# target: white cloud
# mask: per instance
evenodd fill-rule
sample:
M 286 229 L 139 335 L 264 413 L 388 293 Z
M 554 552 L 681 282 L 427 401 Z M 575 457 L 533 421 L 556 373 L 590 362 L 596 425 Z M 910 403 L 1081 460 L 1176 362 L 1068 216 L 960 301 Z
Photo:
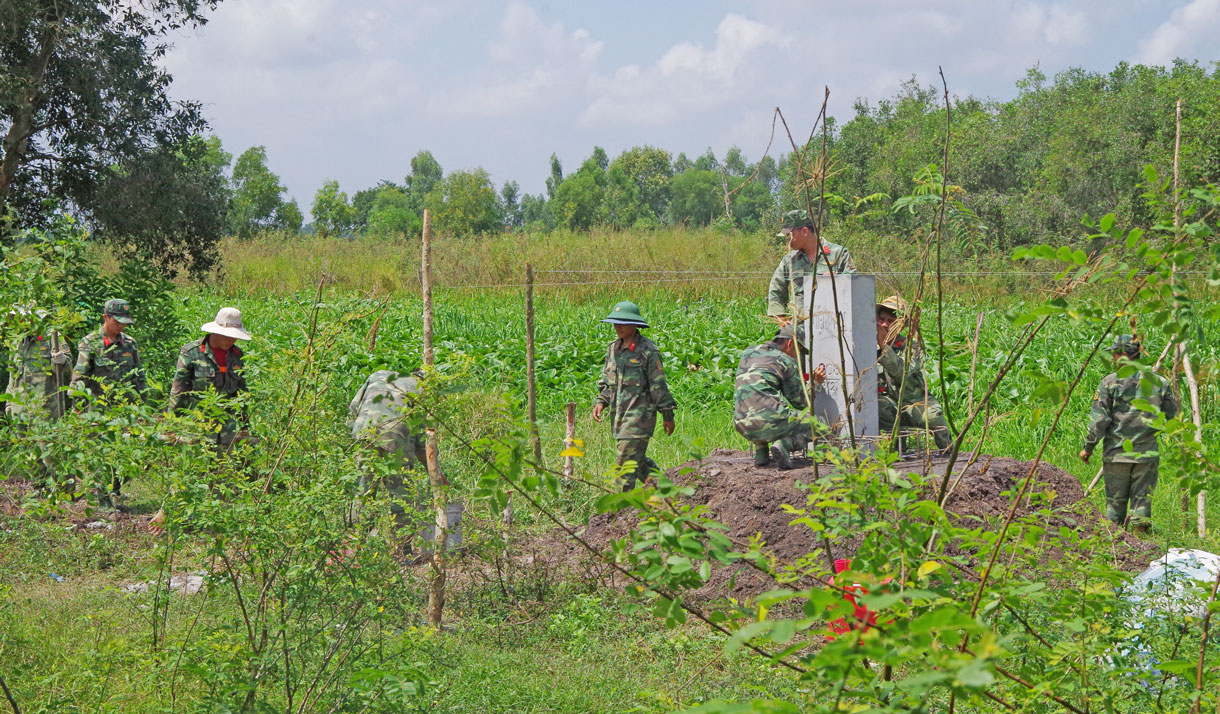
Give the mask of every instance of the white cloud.
M 520 2 L 513 2 L 509 6 L 487 51 L 490 64 L 471 77 L 452 81 L 457 87 L 442 89 L 431 96 L 427 103 L 428 110 L 439 115 L 469 117 L 499 117 L 529 113 L 571 95 L 583 85 L 586 76 L 604 48 L 604 42 L 595 39 L 584 29 L 568 30 L 562 22 L 544 23 L 532 8 Z
M 594 98 L 580 118 L 587 125 L 618 123 L 662 124 L 674 121 L 688 112 L 714 108 L 731 99 L 747 77 L 758 74 L 761 66 L 757 54 L 766 47 L 785 49 L 791 44 L 780 30 L 731 12 L 722 20 L 716 30 L 716 42 L 709 50 L 699 43 L 685 42 L 674 45 L 651 67 L 642 68 L 638 65 L 625 65 L 608 77 L 594 78 L 591 83 Z
M 1136 57 L 1136 62 L 1152 65 L 1168 65 L 1177 57 L 1188 57 L 1196 50 L 1215 53 L 1215 39 L 1220 30 L 1220 0 L 1193 0 L 1188 4 L 1179 8 L 1148 37 L 1139 43 L 1139 51 Z

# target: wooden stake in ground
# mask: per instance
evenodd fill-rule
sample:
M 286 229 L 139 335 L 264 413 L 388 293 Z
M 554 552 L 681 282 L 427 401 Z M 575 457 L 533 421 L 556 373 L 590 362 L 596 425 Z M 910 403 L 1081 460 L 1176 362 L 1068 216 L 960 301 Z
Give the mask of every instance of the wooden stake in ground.
M 425 457 L 435 515 L 435 530 L 432 548 L 432 565 L 433 575 L 430 585 L 428 607 L 428 624 L 433 627 L 440 627 L 444 608 L 446 575 L 445 550 L 448 522 L 446 511 L 446 496 L 444 479 L 439 466 L 438 436 L 435 428 L 429 426 L 426 431 Z M 423 303 L 423 362 L 426 376 L 431 376 L 434 366 L 432 281 L 431 276 L 431 244 L 432 232 L 430 211 L 425 209 L 423 217 L 421 274 Z
M 527 408 L 530 427 L 530 438 L 537 472 L 541 473 L 542 465 L 542 450 L 537 425 L 537 398 L 535 348 L 534 283 L 534 277 L 532 265 L 527 263 L 526 268 L 526 350 L 527 372 Z
M 576 404 L 570 401 L 566 406 L 566 424 L 564 446 L 566 450 L 575 446 L 575 422 Z M 563 465 L 563 474 L 564 478 L 569 479 L 573 477 L 574 473 L 574 457 L 565 455 Z
M 1196 440 L 1202 445 L 1201 411 L 1198 385 L 1193 368 L 1189 353 L 1183 345 L 1183 366 L 1190 395 L 1192 418 L 1195 428 Z M 1201 490 L 1197 497 L 1197 533 L 1200 538 L 1206 537 L 1207 530 L 1205 509 L 1206 505 L 1206 492 Z

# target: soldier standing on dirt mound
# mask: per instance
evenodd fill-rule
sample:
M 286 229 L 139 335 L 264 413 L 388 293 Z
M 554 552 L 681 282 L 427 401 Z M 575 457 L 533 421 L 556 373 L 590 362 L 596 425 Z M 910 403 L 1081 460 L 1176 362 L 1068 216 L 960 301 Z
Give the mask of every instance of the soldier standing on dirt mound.
M 794 210 L 784 214 L 781 221 L 781 231 L 776 236 L 786 239 L 789 252 L 782 258 L 771 279 L 768 294 L 767 315 L 786 321 L 790 313 L 796 312 L 798 321 L 807 319 L 808 315 L 798 314 L 804 310 L 804 277 L 814 274 L 848 274 L 855 273 L 855 265 L 846 247 L 821 239 L 819 250 L 818 230 L 814 221 L 806 210 Z M 795 303 L 789 305 L 790 289 Z
M 792 469 L 791 453 L 805 448 L 812 438 L 814 427 L 821 433 L 828 429 L 819 422 L 815 422 L 806 410 L 808 405 L 796 359 L 793 326 L 784 325 L 771 341 L 746 349 L 742 354 L 735 378 L 734 411 L 734 426 L 754 447 L 754 465 L 760 467 L 768 465 L 773 456 L 779 469 Z M 824 365 L 819 365 L 810 377 L 820 386 L 824 381 L 826 374 Z
M 1107 375 L 1101 381 L 1091 409 L 1091 419 L 1080 458 L 1087 464 L 1099 441 L 1103 444 L 1103 471 L 1106 499 L 1106 517 L 1115 524 L 1129 524 L 1133 530 L 1142 533 L 1150 533 L 1151 497 L 1158 478 L 1157 430 L 1149 424 L 1152 415 L 1131 405 L 1137 399 L 1143 399 L 1170 419 L 1178 415 L 1178 407 L 1168 382 L 1156 374 L 1138 372 L 1121 379 L 1116 372 Z M 1137 360 L 1141 353 L 1140 343 L 1131 336 L 1119 335 L 1110 349 L 1116 368 L 1121 360 Z M 1131 440 L 1131 450 L 1126 452 L 1124 445 L 1125 440 Z
M 660 351 L 653 342 L 640 334 L 639 329 L 648 327 L 635 303 L 625 301 L 616 304 L 608 317 L 601 322 L 613 324 L 617 337 L 607 348 L 602 375 L 598 383 L 599 392 L 593 409 L 593 419 L 601 423 L 603 411 L 609 406 L 612 410 L 611 427 L 617 446 L 616 465 L 623 466 L 628 460 L 636 463 L 635 471 L 625 475 L 624 491 L 631 490 L 637 481 L 642 482 L 657 465 L 645 453 L 655 429 L 657 412 L 661 412 L 665 434 L 672 435 L 675 429 L 674 412 L 677 404 L 667 388 Z
M 902 427 L 930 432 L 937 449 L 947 449 L 951 442 L 951 433 L 938 401 L 930 394 L 921 367 L 907 348 L 907 339 L 900 334 L 902 325 L 899 313 L 905 310 L 905 302 L 896 294 L 876 304 L 876 318 L 878 349 L 878 370 L 877 377 L 879 428 L 882 436 L 892 433 L 896 419 L 900 419 Z

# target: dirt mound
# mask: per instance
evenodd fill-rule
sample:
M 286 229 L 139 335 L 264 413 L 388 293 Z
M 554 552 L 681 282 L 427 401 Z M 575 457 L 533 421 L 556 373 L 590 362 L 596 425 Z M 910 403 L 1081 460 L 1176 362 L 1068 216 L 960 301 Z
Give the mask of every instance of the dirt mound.
M 670 478 L 696 489 L 689 502 L 707 506 L 711 516 L 728 526 L 727 535 L 742 543 L 756 536 L 766 543 L 766 551 L 789 563 L 808 554 L 821 545 L 811 530 L 801 526 L 790 526 L 793 516 L 782 509 L 785 504 L 803 507 L 808 492 L 796 487 L 796 481 L 809 478 L 808 461 L 797 460 L 798 471 L 781 471 L 773 467 L 754 467 L 750 453 L 719 449 L 701 462 L 690 462 L 668 472 Z M 953 478 L 956 482 L 945 509 L 967 522 L 962 525 L 1000 530 L 1012 504 L 1012 497 L 1032 464 L 1009 458 L 984 456 L 964 471 L 960 460 Z M 1016 517 L 1048 507 L 1053 515 L 1044 523 L 1050 530 L 1063 526 L 1076 530 L 1083 538 L 1110 527 L 1091 504 L 1083 501 L 1083 490 L 1077 478 L 1061 469 L 1044 463 L 1039 466 L 1034 492 L 1045 494 L 1047 500 L 1022 498 Z M 740 598 L 776 587 L 775 581 L 746 566 L 717 570 L 701 595 L 709 597 L 728 594 Z M 1160 547 L 1121 531 L 1113 534 L 1113 547 L 1106 553 L 1116 567 L 1133 573 L 1144 569 L 1150 561 L 1162 554 Z M 624 536 L 639 522 L 633 512 L 593 516 L 582 537 L 603 550 L 612 541 Z M 897 462 L 893 468 L 906 473 L 944 474 L 945 459 Z M 861 543 L 860 539 L 835 542 L 834 557 L 850 557 Z M 1055 551 L 1047 550 L 1046 559 L 1057 557 Z M 695 470 L 684 475 L 679 474 L 687 466 Z

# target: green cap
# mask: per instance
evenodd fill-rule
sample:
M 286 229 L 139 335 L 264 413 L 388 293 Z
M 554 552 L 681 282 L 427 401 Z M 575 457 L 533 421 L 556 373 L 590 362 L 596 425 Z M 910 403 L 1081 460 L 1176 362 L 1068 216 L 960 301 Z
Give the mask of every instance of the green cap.
M 616 304 L 608 317 L 601 321 L 612 324 L 631 325 L 648 328 L 648 326 L 641 314 L 638 306 L 634 303 L 627 301 L 623 301 Z
M 814 222 L 806 210 L 800 209 L 789 211 L 784 213 L 781 219 L 781 230 L 776 237 L 787 237 L 792 230 L 803 227 L 814 227 Z
M 1126 335 L 1117 335 L 1114 342 L 1108 350 L 1113 353 L 1121 352 L 1132 357 L 1138 356 L 1141 352 L 1141 346 L 1138 340 L 1134 336 Z
M 129 304 L 126 300 L 116 298 L 107 300 L 103 309 L 103 314 L 110 316 L 120 323 L 129 325 L 134 323 Z

